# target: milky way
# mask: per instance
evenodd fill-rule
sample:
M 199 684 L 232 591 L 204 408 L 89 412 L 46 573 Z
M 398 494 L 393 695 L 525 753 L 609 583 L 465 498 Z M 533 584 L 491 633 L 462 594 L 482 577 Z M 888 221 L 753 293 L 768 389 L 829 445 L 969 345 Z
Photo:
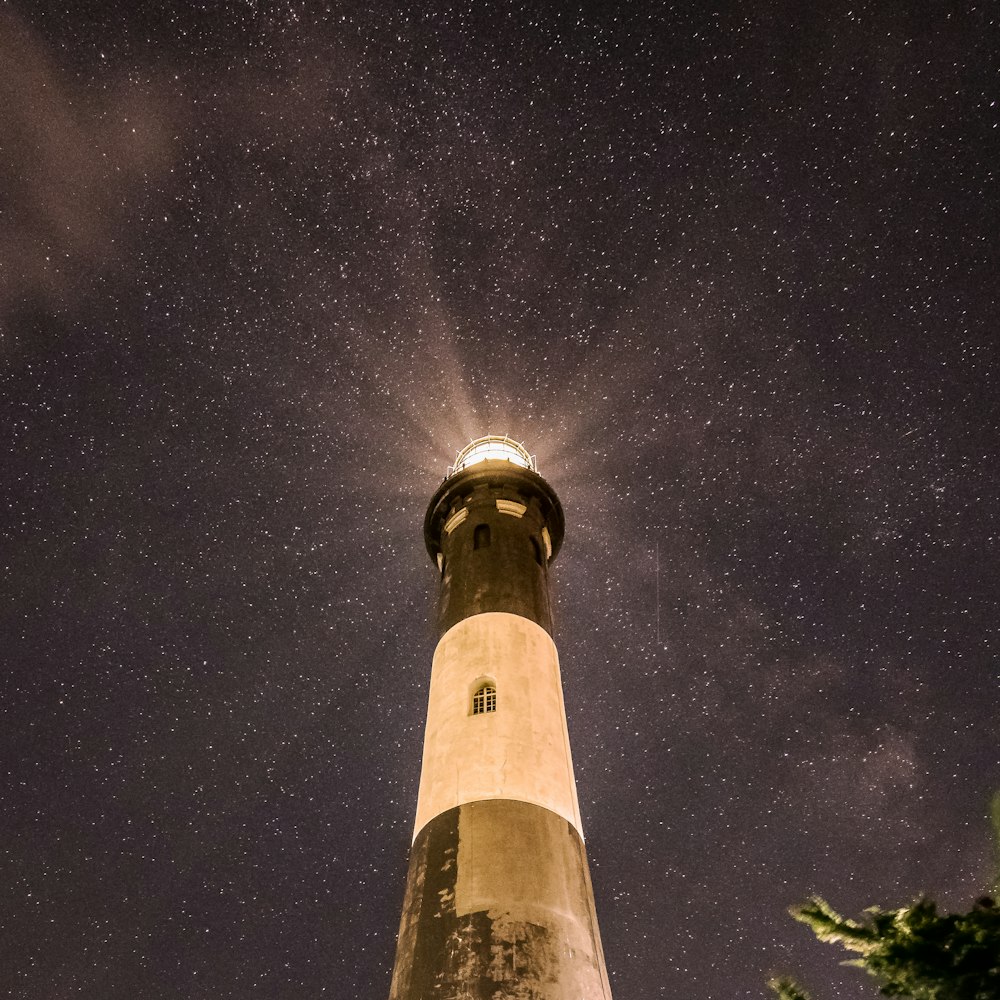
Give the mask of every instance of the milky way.
M 771 972 L 794 972 L 822 999 L 862 1000 L 875 989 L 785 913 L 814 891 L 845 913 L 933 893 L 945 907 L 965 908 L 993 879 L 986 801 L 998 785 L 997 599 L 998 511 L 996 14 L 991 7 L 769 4 L 574 6 L 237 4 L 55 5 L 17 1 L 0 14 L 0 290 L 3 543 L 0 865 L 0 981 L 11 998 L 377 998 L 387 995 L 413 821 L 431 652 L 435 576 L 422 545 L 423 510 L 460 446 L 486 432 L 524 440 L 567 510 L 566 542 L 552 569 L 569 726 L 608 969 L 618 999 L 762 997 Z

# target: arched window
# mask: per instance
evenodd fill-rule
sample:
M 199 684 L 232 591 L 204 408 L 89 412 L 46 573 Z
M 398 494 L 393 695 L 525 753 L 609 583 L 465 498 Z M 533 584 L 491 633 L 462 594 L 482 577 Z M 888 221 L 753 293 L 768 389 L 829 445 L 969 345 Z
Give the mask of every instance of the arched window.
M 473 703 L 472 714 L 474 715 L 487 713 L 496 711 L 496 704 L 497 698 L 496 687 L 490 684 L 483 684 L 478 688 L 473 696 Z
M 491 539 L 490 534 L 490 527 L 486 524 L 478 524 L 474 531 L 473 547 L 478 550 L 482 548 L 489 547 Z

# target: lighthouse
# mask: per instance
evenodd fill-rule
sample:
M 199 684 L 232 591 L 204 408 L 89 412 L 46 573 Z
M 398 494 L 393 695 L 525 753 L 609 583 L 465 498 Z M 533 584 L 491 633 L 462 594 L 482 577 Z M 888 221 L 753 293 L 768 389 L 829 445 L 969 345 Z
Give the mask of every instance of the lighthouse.
M 549 569 L 564 535 L 564 515 L 558 498 L 524 447 L 504 436 L 478 439 L 464 448 L 431 500 L 424 523 L 425 544 L 439 574 L 438 640 L 433 659 L 416 818 L 389 1000 L 610 1000 L 611 994 L 603 956 L 573 772 L 557 650 L 553 640 Z

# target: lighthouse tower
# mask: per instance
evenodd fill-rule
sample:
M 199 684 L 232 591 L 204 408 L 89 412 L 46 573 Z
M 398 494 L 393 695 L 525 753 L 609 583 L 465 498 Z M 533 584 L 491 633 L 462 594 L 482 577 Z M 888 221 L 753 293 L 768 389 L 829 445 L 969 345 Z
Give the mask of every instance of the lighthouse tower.
M 504 437 L 486 437 L 467 445 L 432 499 L 424 523 L 425 544 L 440 573 L 439 638 L 433 660 L 416 822 L 389 1000 L 611 1000 L 602 951 L 574 781 L 557 651 L 553 640 L 548 568 L 562 541 L 564 521 L 560 502 L 524 447 Z

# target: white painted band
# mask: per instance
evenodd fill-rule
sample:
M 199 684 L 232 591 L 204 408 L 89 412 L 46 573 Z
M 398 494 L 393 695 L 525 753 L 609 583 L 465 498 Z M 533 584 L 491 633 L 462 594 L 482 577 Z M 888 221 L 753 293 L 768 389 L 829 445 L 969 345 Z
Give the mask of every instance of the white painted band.
M 448 630 L 438 643 L 433 662 L 414 838 L 427 822 L 439 814 L 464 803 L 484 799 L 513 799 L 538 804 L 564 817 L 583 835 L 572 765 L 557 650 L 547 631 L 523 616 L 492 611 L 464 619 Z M 496 711 L 472 715 L 472 696 L 481 682 L 496 684 Z

